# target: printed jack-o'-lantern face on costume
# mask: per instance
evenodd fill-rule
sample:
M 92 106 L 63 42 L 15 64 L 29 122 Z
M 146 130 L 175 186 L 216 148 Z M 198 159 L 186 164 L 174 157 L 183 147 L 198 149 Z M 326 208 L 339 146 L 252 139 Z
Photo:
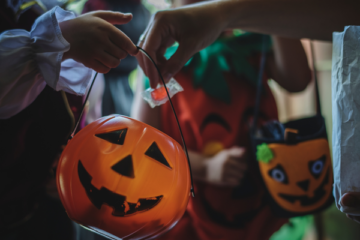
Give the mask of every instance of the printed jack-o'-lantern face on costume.
M 69 142 L 60 159 L 57 172 L 57 182 L 60 196 L 63 204 L 70 218 L 82 225 L 109 237 L 127 239 L 139 239 L 155 237 L 174 226 L 184 213 L 189 198 L 190 188 L 190 177 L 188 164 L 184 153 L 181 147 L 176 141 L 159 131 L 147 125 L 133 119 L 121 116 L 108 116 L 94 122 L 83 129 Z
M 228 96 L 231 96 L 232 101 L 227 103 L 211 96 L 202 88 L 194 88 L 191 77 L 191 72 L 184 72 L 182 71 L 174 77 L 185 90 L 174 97 L 175 110 L 181 109 L 179 116 L 182 120 L 182 124 L 186 145 L 192 150 L 209 157 L 213 156 L 222 150 L 230 148 L 234 146 L 240 146 L 244 147 L 249 146 L 248 131 L 248 116 L 253 112 L 254 98 L 255 90 L 253 86 L 247 82 L 243 81 L 231 74 L 224 74 L 230 90 Z M 195 213 L 197 218 L 202 218 L 203 214 L 213 222 L 220 225 L 238 229 L 245 228 L 248 222 L 258 215 L 263 208 L 266 191 L 262 183 L 261 177 L 258 168 L 257 162 L 249 163 L 246 175 L 242 181 L 247 183 L 234 187 L 223 187 L 202 181 L 195 181 L 196 197 L 190 200 L 190 211 Z M 172 136 L 178 135 L 177 141 L 181 140 L 177 130 L 175 121 L 168 119 L 168 114 L 171 110 L 169 105 L 165 104 L 161 106 L 162 110 L 162 123 L 165 125 L 164 130 Z M 261 116 L 261 120 L 275 118 L 277 114 L 275 106 L 275 101 L 271 94 L 265 95 L 266 103 L 261 110 L 265 113 Z M 247 208 L 239 207 L 247 203 Z M 242 90 L 240 95 L 238 89 Z
M 322 138 L 312 140 L 293 144 L 279 144 L 277 143 L 265 144 L 258 146 L 258 151 L 267 151 L 269 153 L 260 155 L 259 164 L 263 179 L 272 198 L 279 206 L 287 211 L 302 215 L 310 213 L 320 208 L 325 205 L 332 193 L 332 171 L 330 153 L 327 139 Z M 264 161 L 269 154 L 272 156 Z

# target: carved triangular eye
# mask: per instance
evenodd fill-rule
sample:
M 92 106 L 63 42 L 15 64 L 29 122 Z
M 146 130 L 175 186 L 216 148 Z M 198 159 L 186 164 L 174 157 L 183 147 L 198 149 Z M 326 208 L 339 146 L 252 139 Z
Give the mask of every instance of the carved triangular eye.
M 171 167 L 163 155 L 156 143 L 157 142 L 153 142 L 152 144 L 145 153 L 145 155 L 146 155 L 159 162 L 163 164 L 171 169 Z
M 132 178 L 136 177 L 134 175 L 133 164 L 131 155 L 127 155 L 124 159 L 121 160 L 111 167 L 114 171 L 122 175 L 128 177 Z
M 120 145 L 123 145 L 124 143 L 125 137 L 127 132 L 127 128 L 125 129 L 123 129 L 110 132 L 105 133 L 97 134 L 95 136 L 105 140 L 112 143 Z

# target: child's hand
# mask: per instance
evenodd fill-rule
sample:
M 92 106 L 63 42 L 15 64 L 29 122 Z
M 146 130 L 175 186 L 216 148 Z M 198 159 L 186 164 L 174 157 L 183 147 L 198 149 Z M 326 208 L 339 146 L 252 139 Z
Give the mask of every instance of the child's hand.
M 132 18 L 132 14 L 124 14 L 119 12 L 105 11 L 96 11 L 85 14 L 73 19 L 62 22 L 59 25 L 64 37 L 70 44 L 70 50 L 64 53 L 63 59 L 71 58 L 100 73 L 107 73 L 110 69 L 119 65 L 121 59 L 124 59 L 128 54 L 132 55 L 136 55 L 138 51 L 136 46 L 134 44 L 123 32 L 116 28 L 113 24 L 127 24 Z
M 224 185 L 235 186 L 240 184 L 242 180 L 247 169 L 246 157 L 246 153 L 245 148 L 237 147 L 231 147 L 233 148 L 223 150 L 218 153 L 214 157 L 208 158 L 205 162 L 207 172 L 206 177 L 207 181 L 217 184 Z

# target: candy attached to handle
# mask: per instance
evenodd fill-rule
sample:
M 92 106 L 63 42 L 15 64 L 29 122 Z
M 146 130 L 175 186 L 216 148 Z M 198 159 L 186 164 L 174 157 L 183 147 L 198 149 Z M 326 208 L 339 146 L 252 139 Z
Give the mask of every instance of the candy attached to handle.
M 151 88 L 146 89 L 142 94 L 143 99 L 148 102 L 148 103 L 153 109 L 155 106 L 159 106 L 167 102 L 168 100 L 167 94 L 164 85 L 160 84 L 158 84 L 158 85 L 155 89 Z M 166 86 L 168 91 L 171 99 L 176 93 L 183 91 L 183 89 L 179 83 L 173 78 L 166 84 Z

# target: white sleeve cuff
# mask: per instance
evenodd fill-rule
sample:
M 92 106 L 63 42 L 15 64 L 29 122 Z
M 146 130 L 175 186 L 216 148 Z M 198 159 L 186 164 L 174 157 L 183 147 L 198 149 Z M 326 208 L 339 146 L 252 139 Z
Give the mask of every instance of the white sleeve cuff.
M 61 63 L 61 70 L 58 82 L 56 84 L 55 90 L 60 91 L 58 90 L 63 90 L 70 93 L 78 95 L 84 95 L 89 84 L 89 82 L 96 72 L 86 67 L 81 63 L 77 62 L 72 59 L 67 59 Z
M 58 7 L 55 7 L 37 19 L 34 24 L 31 31 L 31 39 L 33 39 L 33 47 L 36 52 L 36 60 L 41 73 L 44 79 L 48 85 L 57 90 L 56 87 L 59 78 L 63 53 L 70 49 L 70 45 L 63 37 L 59 25 L 60 22 L 75 18 L 75 14 L 69 11 L 65 11 Z
M 91 78 L 94 73 L 94 71 L 86 67 L 81 63 L 75 61 L 71 59 L 69 59 L 62 61 L 63 52 L 61 52 L 56 56 L 51 56 L 55 63 L 51 66 L 47 66 L 44 62 L 40 65 L 44 78 L 48 85 L 58 91 L 63 90 L 70 93 L 78 95 L 84 95 L 89 82 Z M 58 7 L 55 7 L 51 13 L 52 22 L 52 26 L 46 26 L 48 27 L 52 27 L 56 36 L 56 40 L 68 46 L 69 44 L 63 37 L 59 25 L 59 23 L 76 17 L 74 13 L 65 11 Z M 51 54 L 50 52 L 45 54 Z M 54 68 L 51 70 L 52 66 Z
M 71 93 L 80 94 L 84 94 L 85 90 L 93 71 L 87 68 L 81 64 L 70 60 L 62 62 L 63 53 L 70 49 L 70 45 L 63 37 L 58 23 L 64 21 L 74 18 L 75 14 L 69 11 L 65 11 L 58 7 L 55 7 L 42 15 L 36 20 L 30 32 L 23 30 L 17 29 L 6 31 L 0 34 L 0 119 L 5 119 L 15 115 L 24 109 L 32 103 L 45 87 L 46 83 L 53 88 L 57 90 L 64 90 Z

